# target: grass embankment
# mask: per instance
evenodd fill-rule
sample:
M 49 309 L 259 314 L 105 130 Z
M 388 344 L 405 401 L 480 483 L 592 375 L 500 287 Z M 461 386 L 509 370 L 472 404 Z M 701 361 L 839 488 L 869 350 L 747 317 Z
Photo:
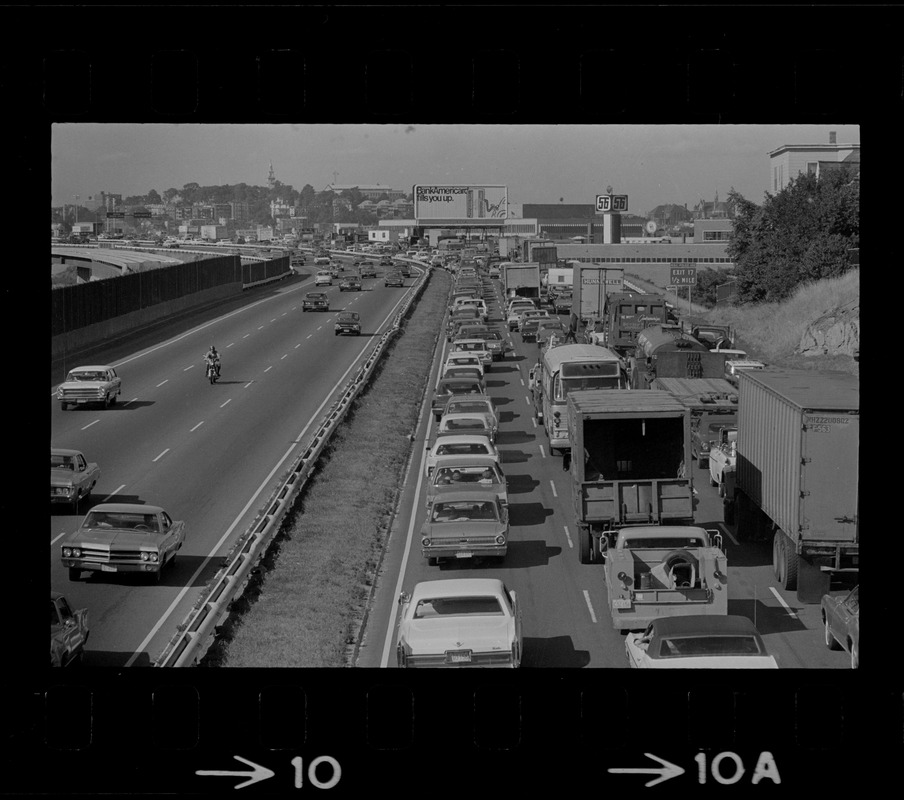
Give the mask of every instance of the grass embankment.
M 368 390 L 358 399 L 321 458 L 317 469 L 263 561 L 261 577 L 251 582 L 203 665 L 235 667 L 345 667 L 380 561 L 411 447 L 410 434 L 415 428 L 449 294 L 451 279 L 446 271 L 436 270 L 400 333 L 382 360 Z
M 787 301 L 735 307 L 705 309 L 694 306 L 691 318 L 697 321 L 731 326 L 736 333 L 736 347 L 746 350 L 750 356 L 764 361 L 773 366 L 847 371 L 859 375 L 859 364 L 848 356 L 802 356 L 795 353 L 808 326 L 827 312 L 860 299 L 859 268 L 836 279 L 829 279 L 803 285 Z M 675 304 L 680 314 L 687 315 L 687 301 L 677 299 L 654 284 L 649 284 Z M 629 276 L 630 281 L 643 285 L 643 278 L 639 282 L 636 276 Z

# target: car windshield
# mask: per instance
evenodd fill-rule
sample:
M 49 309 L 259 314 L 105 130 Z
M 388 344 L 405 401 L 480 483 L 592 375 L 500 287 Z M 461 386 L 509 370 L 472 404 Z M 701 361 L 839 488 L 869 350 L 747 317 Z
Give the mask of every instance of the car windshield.
M 504 616 L 505 614 L 498 598 L 493 596 L 476 596 L 472 597 L 450 597 L 423 599 L 418 602 L 413 614 L 413 619 L 421 619 L 445 616 L 461 617 L 470 616 Z
M 498 520 L 495 504 L 489 501 L 481 502 L 452 501 L 454 502 L 442 502 L 434 504 L 431 515 L 431 522 L 491 521 Z
M 485 413 L 491 410 L 487 402 L 483 402 L 464 400 L 450 402 L 448 409 L 449 413 L 466 413 L 470 412 Z
M 484 429 L 486 420 L 476 417 L 471 418 L 467 418 L 449 419 L 445 421 L 443 429 L 448 431 L 470 429 Z
M 344 322 L 356 322 L 358 319 L 358 314 L 354 312 L 344 312 L 339 314 L 339 321 Z
M 658 658 L 712 656 L 752 656 L 765 655 L 757 637 L 749 635 L 713 635 L 709 636 L 675 637 L 662 639 L 658 654 Z
M 438 469 L 434 477 L 434 485 L 441 486 L 456 484 L 466 484 L 487 485 L 499 482 L 495 470 L 491 467 L 476 466 L 470 467 L 465 466 L 461 467 L 446 467 Z
M 84 528 L 112 528 L 124 530 L 135 530 L 159 532 L 158 520 L 156 515 L 143 513 L 90 511 L 87 515 L 83 524 Z
M 103 373 L 97 372 L 70 372 L 66 380 L 75 381 L 97 381 L 104 380 L 105 377 Z
M 63 469 L 74 470 L 75 464 L 75 460 L 72 456 L 51 454 L 51 469 Z
M 490 451 L 485 444 L 477 443 L 448 443 L 438 445 L 436 451 L 436 456 L 449 455 L 489 455 Z

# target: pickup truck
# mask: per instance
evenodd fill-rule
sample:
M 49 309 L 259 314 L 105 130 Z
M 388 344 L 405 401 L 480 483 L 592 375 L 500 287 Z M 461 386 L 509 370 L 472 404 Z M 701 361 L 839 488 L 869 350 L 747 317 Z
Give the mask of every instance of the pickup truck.
M 666 525 L 623 528 L 616 533 L 615 544 L 604 553 L 608 603 L 614 628 L 623 632 L 646 628 L 648 624 L 658 617 L 709 614 L 726 615 L 728 607 L 728 568 L 720 533 L 695 526 Z
M 80 500 L 89 497 L 100 476 L 100 469 L 96 463 L 88 462 L 80 451 L 67 449 L 51 448 L 51 477 L 50 500 L 51 504 L 68 504 L 75 511 Z
M 718 440 L 712 443 L 709 449 L 709 469 L 711 486 L 719 486 L 719 496 L 724 498 L 726 494 L 725 479 L 727 474 L 736 468 L 737 427 L 732 428 L 721 428 Z
M 86 608 L 74 610 L 70 607 L 64 595 L 58 592 L 50 591 L 50 667 L 64 667 L 81 663 L 85 644 L 89 636 L 88 613 Z
M 65 381 L 57 388 L 57 396 L 62 410 L 66 410 L 69 405 L 100 404 L 104 407 L 108 407 L 116 402 L 117 396 L 121 394 L 121 379 L 117 374 L 114 367 L 102 365 L 79 366 L 69 371 Z

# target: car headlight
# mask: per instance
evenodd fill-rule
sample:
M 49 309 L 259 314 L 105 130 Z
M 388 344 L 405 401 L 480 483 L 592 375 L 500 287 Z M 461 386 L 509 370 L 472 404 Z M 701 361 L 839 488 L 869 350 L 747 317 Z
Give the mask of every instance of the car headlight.
M 144 551 L 140 553 L 140 559 L 143 561 L 148 561 L 149 559 L 150 554 L 148 552 Z
M 62 550 L 62 555 L 64 558 L 68 558 L 72 557 L 72 552 L 71 548 L 67 547 L 63 547 Z
M 62 388 L 59 388 L 57 394 L 58 398 L 62 398 L 64 395 Z
M 421 541 L 422 546 L 426 547 L 431 545 L 431 541 L 428 537 L 423 537 Z
M 499 535 L 495 538 L 496 543 L 500 545 L 505 544 L 506 540 L 504 535 Z
M 72 556 L 76 558 L 80 558 L 82 554 L 80 548 L 76 547 L 72 549 Z

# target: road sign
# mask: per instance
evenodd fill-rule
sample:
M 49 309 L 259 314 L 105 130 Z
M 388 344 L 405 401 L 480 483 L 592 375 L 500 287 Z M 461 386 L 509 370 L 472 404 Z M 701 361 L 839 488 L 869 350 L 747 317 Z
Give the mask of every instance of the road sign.
M 604 213 L 615 212 L 627 212 L 628 208 L 628 195 L 623 195 L 604 194 L 596 196 L 596 211 Z
M 682 267 L 670 266 L 670 271 L 669 284 L 675 286 L 692 286 L 696 284 L 696 267 Z

